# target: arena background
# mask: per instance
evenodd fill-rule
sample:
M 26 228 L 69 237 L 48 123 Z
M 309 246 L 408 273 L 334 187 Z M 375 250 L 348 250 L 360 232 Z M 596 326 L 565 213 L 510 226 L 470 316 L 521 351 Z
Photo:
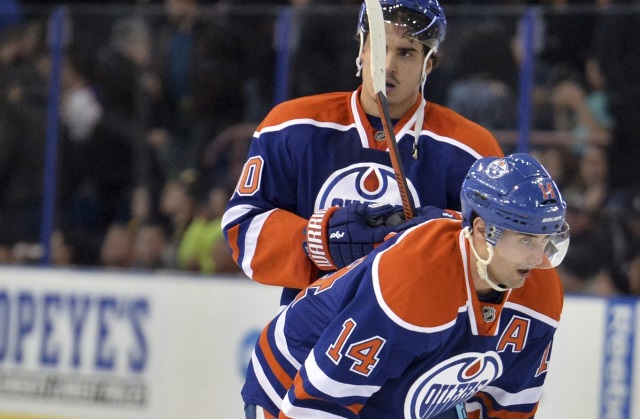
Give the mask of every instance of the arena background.
M 34 255 L 26 266 L 0 266 L 0 419 L 107 419 L 244 418 L 239 393 L 250 352 L 258 333 L 278 308 L 279 289 L 257 285 L 240 275 L 192 274 L 164 270 L 151 273 L 116 270 L 51 267 L 48 259 L 56 209 L 58 166 L 60 70 L 71 44 L 90 56 L 108 44 L 111 26 L 120 19 L 135 16 L 154 22 L 163 12 L 159 2 L 108 5 L 89 2 L 60 7 L 51 2 L 25 7 L 25 18 L 44 23 L 51 67 L 46 108 L 46 152 L 43 167 L 43 201 L 39 241 L 34 244 Z M 640 419 L 640 308 L 636 296 L 569 293 L 567 298 L 537 419 L 592 419 L 601 418 Z M 222 3 L 202 6 L 202 15 L 213 21 L 225 13 L 243 24 L 240 36 L 252 42 L 239 44 L 237 51 L 255 65 L 241 84 L 247 100 L 240 123 L 257 123 L 267 108 L 290 97 L 348 88 L 356 82 L 354 62 L 358 44 L 343 45 L 354 31 L 357 9 L 352 5 L 322 6 L 303 10 L 281 5 L 237 6 Z M 477 64 L 491 50 L 493 61 L 508 62 L 509 48 L 490 48 L 491 41 L 467 43 L 476 33 L 495 35 L 495 25 L 519 35 L 525 62 L 532 64 L 539 51 L 540 16 L 568 22 L 598 16 L 603 11 L 591 6 L 568 7 L 559 12 L 547 7 L 525 7 L 521 1 L 519 6 L 459 6 L 447 8 L 449 24 L 442 65 L 427 81 L 427 97 L 439 103 L 446 95 L 440 88 L 465 65 Z M 525 66 L 517 74 L 518 95 L 512 105 L 512 123 L 486 118 L 505 151 L 534 151 L 558 144 L 571 153 L 579 144 L 609 145 L 610 136 L 595 134 L 578 136 L 566 131 L 538 129 L 532 104 L 534 73 Z M 335 31 L 341 48 L 324 51 L 302 46 L 310 40 L 301 35 L 300 16 L 312 17 L 314 33 L 327 36 L 327 30 Z M 267 49 L 270 56 L 269 67 L 255 66 L 257 55 Z M 636 7 L 612 9 L 610 13 L 640 14 Z M 485 115 L 500 116 L 496 109 L 485 109 Z M 263 25 L 276 29 L 264 38 Z M 348 75 L 340 82 L 336 74 Z

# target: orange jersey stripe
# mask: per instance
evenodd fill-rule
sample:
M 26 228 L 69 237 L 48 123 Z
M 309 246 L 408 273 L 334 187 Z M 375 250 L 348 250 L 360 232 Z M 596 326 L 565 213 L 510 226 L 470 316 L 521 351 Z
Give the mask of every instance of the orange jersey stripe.
M 294 377 L 293 385 L 294 393 L 297 399 L 302 400 L 309 400 L 316 399 L 307 393 L 304 389 L 303 381 L 302 380 L 300 374 L 297 374 L 295 378 Z
M 232 256 L 235 262 L 238 263 L 238 261 L 240 250 L 238 244 L 238 239 L 239 225 L 236 225 L 228 230 L 227 235 L 228 233 L 228 242 L 230 247 L 232 251 Z
M 280 383 L 284 388 L 289 388 L 292 382 L 292 378 L 288 375 L 277 361 L 269 344 L 267 336 L 268 332 L 268 325 L 263 331 L 260 336 L 259 343 L 260 348 L 262 351 L 269 366 L 271 371 L 276 377 Z
M 304 384 L 299 373 L 294 380 L 294 391 L 295 395 L 298 400 L 305 400 L 318 399 L 313 397 L 307 393 L 304 389 Z M 356 414 L 358 414 L 364 406 L 363 404 L 354 404 L 350 406 L 346 406 L 344 407 Z

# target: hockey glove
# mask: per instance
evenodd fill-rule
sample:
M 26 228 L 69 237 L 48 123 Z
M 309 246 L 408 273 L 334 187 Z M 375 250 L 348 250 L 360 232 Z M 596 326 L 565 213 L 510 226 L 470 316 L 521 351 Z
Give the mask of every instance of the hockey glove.
M 378 243 L 382 242 L 387 234 L 395 231 L 397 225 L 387 225 L 390 216 L 398 218 L 397 211 L 402 212 L 401 207 L 387 204 L 367 204 L 355 203 L 345 207 L 331 207 L 325 210 L 318 211 L 312 215 L 307 226 L 306 234 L 307 238 L 306 249 L 311 259 L 320 270 L 332 270 L 339 269 L 370 253 Z

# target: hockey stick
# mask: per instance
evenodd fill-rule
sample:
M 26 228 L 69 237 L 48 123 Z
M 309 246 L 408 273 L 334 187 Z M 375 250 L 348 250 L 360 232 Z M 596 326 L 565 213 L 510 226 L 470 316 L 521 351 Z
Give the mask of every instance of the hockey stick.
M 374 89 L 376 93 L 378 106 L 392 165 L 399 191 L 405 217 L 408 220 L 413 218 L 414 214 L 414 208 L 408 190 L 406 178 L 402 162 L 399 157 L 399 153 L 386 96 L 386 39 L 382 8 L 378 0 L 365 0 L 369 26 L 371 71 Z

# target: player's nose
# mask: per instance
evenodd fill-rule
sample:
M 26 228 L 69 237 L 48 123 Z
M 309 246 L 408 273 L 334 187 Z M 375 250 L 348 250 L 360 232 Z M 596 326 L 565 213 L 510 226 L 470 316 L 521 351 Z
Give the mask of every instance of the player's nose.
M 527 256 L 527 266 L 530 268 L 535 268 L 539 266 L 543 263 L 544 259 L 544 251 L 542 250 L 531 251 Z
M 388 51 L 386 55 L 385 69 L 388 75 L 389 74 L 395 72 L 396 66 L 396 59 L 394 54 L 390 51 Z

